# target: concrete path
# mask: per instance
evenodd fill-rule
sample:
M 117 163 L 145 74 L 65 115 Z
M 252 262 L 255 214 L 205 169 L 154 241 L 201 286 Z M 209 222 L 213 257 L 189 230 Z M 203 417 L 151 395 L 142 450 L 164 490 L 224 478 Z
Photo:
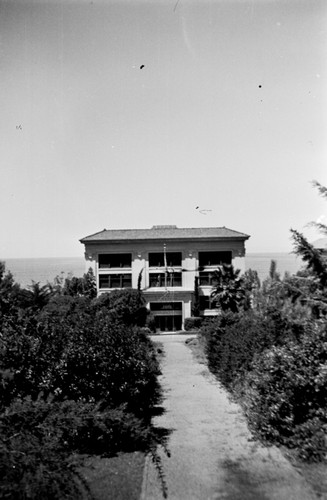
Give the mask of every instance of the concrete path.
M 162 456 L 168 491 L 168 500 L 312 500 L 317 498 L 310 487 L 291 464 L 286 460 L 277 448 L 265 448 L 252 439 L 239 406 L 229 401 L 227 394 L 204 366 L 195 360 L 190 349 L 185 345 L 186 335 L 164 335 L 153 337 L 153 341 L 163 343 L 165 354 L 162 363 L 162 375 L 161 380 L 165 393 L 164 405 L 166 412 L 155 420 L 155 425 L 172 430 L 168 445 L 171 452 L 171 457 Z M 163 498 L 157 473 L 149 457 L 145 467 L 141 500 L 158 500 Z

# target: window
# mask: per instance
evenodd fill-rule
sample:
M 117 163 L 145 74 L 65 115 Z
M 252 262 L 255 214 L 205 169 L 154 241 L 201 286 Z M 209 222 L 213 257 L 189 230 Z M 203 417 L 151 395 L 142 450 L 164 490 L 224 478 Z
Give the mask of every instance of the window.
M 218 266 L 224 264 L 231 264 L 232 262 L 232 252 L 230 251 L 209 251 L 207 252 L 199 252 L 199 266 L 201 267 L 212 266 Z
M 107 288 L 131 288 L 132 284 L 132 275 L 130 274 L 100 274 L 99 277 L 99 287 L 100 289 Z
M 205 309 L 216 309 L 216 302 L 208 296 L 200 296 L 200 310 L 202 311 Z
M 166 258 L 167 266 L 172 267 L 180 267 L 182 264 L 182 253 L 180 252 L 166 252 Z M 154 253 L 149 253 L 149 266 L 152 267 L 165 267 L 165 265 L 164 252 L 156 252 Z
M 99 268 L 122 268 L 120 267 L 127 268 L 125 267 L 130 268 L 132 263 L 132 254 L 130 253 L 123 253 L 119 254 L 99 254 Z
M 217 279 L 215 276 L 214 272 L 202 271 L 200 271 L 199 274 L 199 285 L 202 286 L 213 286 L 217 285 Z
M 173 287 L 182 286 L 182 273 L 180 272 L 169 272 L 165 273 L 161 272 L 163 273 L 149 273 L 149 281 L 150 287 Z M 165 277 L 166 274 L 166 279 Z

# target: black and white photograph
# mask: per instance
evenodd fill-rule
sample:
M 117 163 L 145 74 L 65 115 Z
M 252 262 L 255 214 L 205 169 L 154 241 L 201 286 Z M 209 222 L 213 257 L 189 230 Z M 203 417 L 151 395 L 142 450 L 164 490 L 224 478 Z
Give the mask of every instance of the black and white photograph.
M 0 499 L 17 500 L 327 500 L 327 3 L 323 0 L 0 0 L 0 440 Z

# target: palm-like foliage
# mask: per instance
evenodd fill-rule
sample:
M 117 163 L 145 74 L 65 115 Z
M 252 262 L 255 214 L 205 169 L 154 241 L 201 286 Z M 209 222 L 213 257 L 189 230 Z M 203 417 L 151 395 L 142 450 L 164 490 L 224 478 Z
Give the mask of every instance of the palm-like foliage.
M 21 295 L 21 299 L 23 307 L 30 308 L 34 310 L 41 310 L 49 301 L 53 294 L 50 286 L 48 285 L 40 286 L 40 283 L 32 281 L 32 285 L 29 286 L 29 289 L 24 289 Z
M 310 222 L 308 225 L 318 230 L 323 234 L 327 235 L 327 225 L 320 222 Z M 327 199 L 327 188 L 323 186 L 319 183 L 317 181 L 313 181 L 313 186 L 317 188 L 321 196 Z
M 240 305 L 244 302 L 245 294 L 245 290 L 243 286 L 243 280 L 240 276 L 240 270 L 234 270 L 234 266 L 225 264 L 214 272 L 214 279 L 216 283 L 211 295 L 214 301 L 220 306 L 223 311 L 229 310 L 233 312 L 238 312 Z
M 300 256 L 307 265 L 307 267 L 319 280 L 322 286 L 325 287 L 327 284 L 327 264 L 325 259 L 319 250 L 313 247 L 301 233 L 295 230 L 291 229 L 292 236 L 294 244 L 294 253 Z
M 327 287 L 327 263 L 326 259 L 322 254 L 320 250 L 313 247 L 301 233 L 295 230 L 291 229 L 292 236 L 294 244 L 294 253 L 300 256 L 307 265 L 307 267 L 318 279 L 322 287 Z M 316 181 L 313 181 L 313 185 L 317 188 L 319 192 L 323 197 L 327 198 L 327 188 Z M 323 233 L 327 234 L 327 226 L 321 223 L 311 222 L 309 225 L 319 230 Z

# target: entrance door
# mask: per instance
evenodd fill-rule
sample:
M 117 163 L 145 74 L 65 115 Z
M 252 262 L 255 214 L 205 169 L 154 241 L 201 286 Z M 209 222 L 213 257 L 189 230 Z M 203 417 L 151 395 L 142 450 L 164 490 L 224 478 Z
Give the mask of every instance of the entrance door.
M 163 331 L 161 332 L 168 331 L 172 331 L 181 330 L 182 326 L 182 316 L 162 315 L 158 316 L 155 316 L 156 330 Z

